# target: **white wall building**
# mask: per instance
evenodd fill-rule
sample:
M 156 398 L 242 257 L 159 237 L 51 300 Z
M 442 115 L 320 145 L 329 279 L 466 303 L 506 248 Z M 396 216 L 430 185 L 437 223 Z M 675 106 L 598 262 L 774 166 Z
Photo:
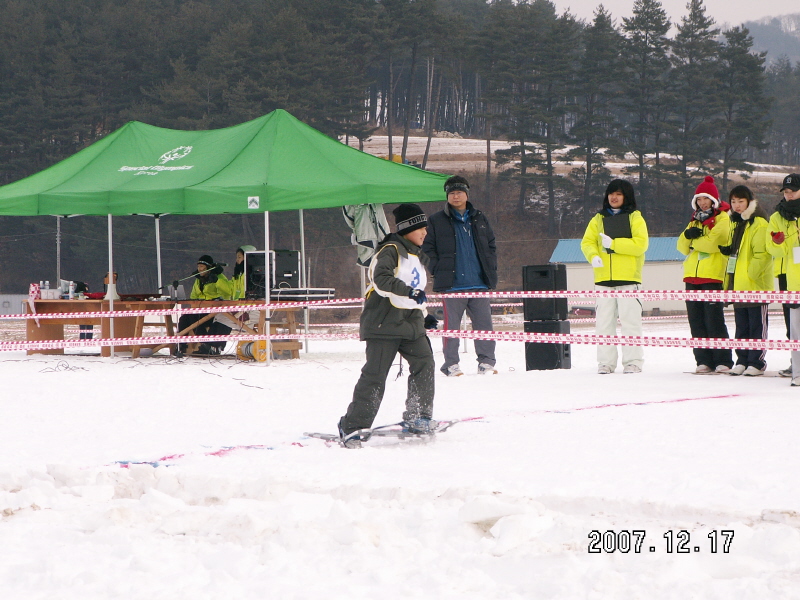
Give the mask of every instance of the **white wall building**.
M 15 294 L 0 294 L 0 314 L 6 315 L 17 314 L 22 314 L 26 312 L 23 303 L 27 301 L 28 297 L 27 295 Z

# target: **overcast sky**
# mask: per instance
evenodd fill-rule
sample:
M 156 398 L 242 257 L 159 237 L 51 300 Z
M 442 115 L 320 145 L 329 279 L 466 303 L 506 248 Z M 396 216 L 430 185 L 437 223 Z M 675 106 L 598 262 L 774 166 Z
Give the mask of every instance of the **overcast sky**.
M 762 0 L 755 2 L 747 0 L 705 0 L 706 14 L 714 18 L 719 27 L 726 23 L 733 26 L 749 20 L 757 20 L 763 17 L 800 13 L 800 2 L 796 0 Z M 622 17 L 630 17 L 634 0 L 558 0 L 553 0 L 559 12 L 569 7 L 571 13 L 584 20 L 591 21 L 596 7 L 602 3 L 615 19 L 616 23 L 620 26 Z M 677 23 L 687 13 L 686 6 L 689 0 L 661 0 L 662 5 L 673 23 Z

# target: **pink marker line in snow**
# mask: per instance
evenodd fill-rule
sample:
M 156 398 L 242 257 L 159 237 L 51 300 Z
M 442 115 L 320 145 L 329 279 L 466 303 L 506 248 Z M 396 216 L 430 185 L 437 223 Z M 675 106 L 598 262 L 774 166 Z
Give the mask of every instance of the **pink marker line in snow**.
M 274 446 L 258 445 L 240 445 L 236 446 L 226 446 L 212 451 L 195 454 L 190 454 L 178 453 L 164 456 L 156 460 L 150 461 L 115 461 L 114 465 L 123 468 L 130 468 L 131 465 L 149 465 L 155 467 L 162 466 L 166 463 L 190 456 L 210 456 L 223 457 L 238 450 L 250 450 L 254 449 L 261 450 L 273 450 Z
M 569 413 L 578 411 L 620 407 L 675 403 L 703 400 L 720 399 L 740 397 L 740 394 L 727 394 L 723 395 L 719 395 L 703 397 L 687 398 L 660 400 L 641 402 L 615 403 L 611 403 L 581 407 L 577 407 L 560 410 L 542 410 L 526 412 L 519 414 L 540 414 L 563 413 Z

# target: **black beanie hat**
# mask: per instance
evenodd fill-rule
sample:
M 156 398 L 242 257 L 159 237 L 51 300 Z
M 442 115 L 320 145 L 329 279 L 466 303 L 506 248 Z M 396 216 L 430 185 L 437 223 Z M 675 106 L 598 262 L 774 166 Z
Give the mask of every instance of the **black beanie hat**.
M 457 176 L 452 176 L 445 181 L 444 188 L 446 195 L 453 191 L 464 191 L 468 196 L 469 192 L 469 184 L 467 180 L 463 177 L 456 175 Z
M 197 264 L 202 264 L 206 265 L 209 269 L 214 267 L 215 265 L 214 261 L 212 257 L 208 255 L 203 255 L 198 259 Z
M 427 227 L 427 218 L 424 212 L 417 204 L 401 204 L 393 210 L 397 229 L 397 234 L 402 236 L 423 227 Z

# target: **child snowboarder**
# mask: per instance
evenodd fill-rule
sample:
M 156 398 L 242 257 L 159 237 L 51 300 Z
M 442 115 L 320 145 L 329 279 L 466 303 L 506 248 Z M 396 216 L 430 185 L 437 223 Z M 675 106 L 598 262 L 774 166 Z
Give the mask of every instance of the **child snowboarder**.
M 417 204 L 401 204 L 393 212 L 398 233 L 388 235 L 380 244 L 370 264 L 369 272 L 371 283 L 367 290 L 360 322 L 360 339 L 366 341 L 366 360 L 346 414 L 340 419 L 338 427 L 342 444 L 349 449 L 361 447 L 362 431 L 372 427 L 384 394 L 387 375 L 398 351 L 408 363 L 409 369 L 406 409 L 403 414 L 404 428 L 411 433 L 432 433 L 438 425 L 432 418 L 435 364 L 432 349 L 425 328 L 436 328 L 437 321 L 432 315 L 426 316 L 426 295 L 424 291 L 427 281 L 426 269 L 429 259 L 420 249 L 427 232 L 427 216 Z
M 581 249 L 588 262 L 594 267 L 595 286 L 602 290 L 638 290 L 641 286 L 642 270 L 649 241 L 645 220 L 637 209 L 634 190 L 630 182 L 618 178 L 609 183 L 604 196 L 603 207 L 589 222 L 582 240 Z M 616 321 L 619 316 L 622 335 L 642 336 L 642 305 L 638 298 L 598 298 L 596 305 L 596 333 L 602 335 L 616 335 Z M 641 346 L 622 346 L 622 364 L 624 374 L 640 373 L 643 365 L 643 350 Z M 617 346 L 612 345 L 597 345 L 598 374 L 610 374 L 616 369 L 618 356 Z
M 728 244 L 720 247 L 721 254 L 728 256 L 725 289 L 740 291 L 755 291 L 771 289 L 773 285 L 772 276 L 771 257 L 766 250 L 767 214 L 754 198 L 750 189 L 743 185 L 737 185 L 729 192 L 731 231 Z M 736 328 L 735 335 L 736 339 L 766 339 L 768 331 L 767 303 L 734 303 L 734 311 Z M 766 367 L 765 357 L 766 351 L 762 349 L 736 349 L 737 360 L 735 366 L 730 370 L 730 375 L 760 376 L 764 374 Z

